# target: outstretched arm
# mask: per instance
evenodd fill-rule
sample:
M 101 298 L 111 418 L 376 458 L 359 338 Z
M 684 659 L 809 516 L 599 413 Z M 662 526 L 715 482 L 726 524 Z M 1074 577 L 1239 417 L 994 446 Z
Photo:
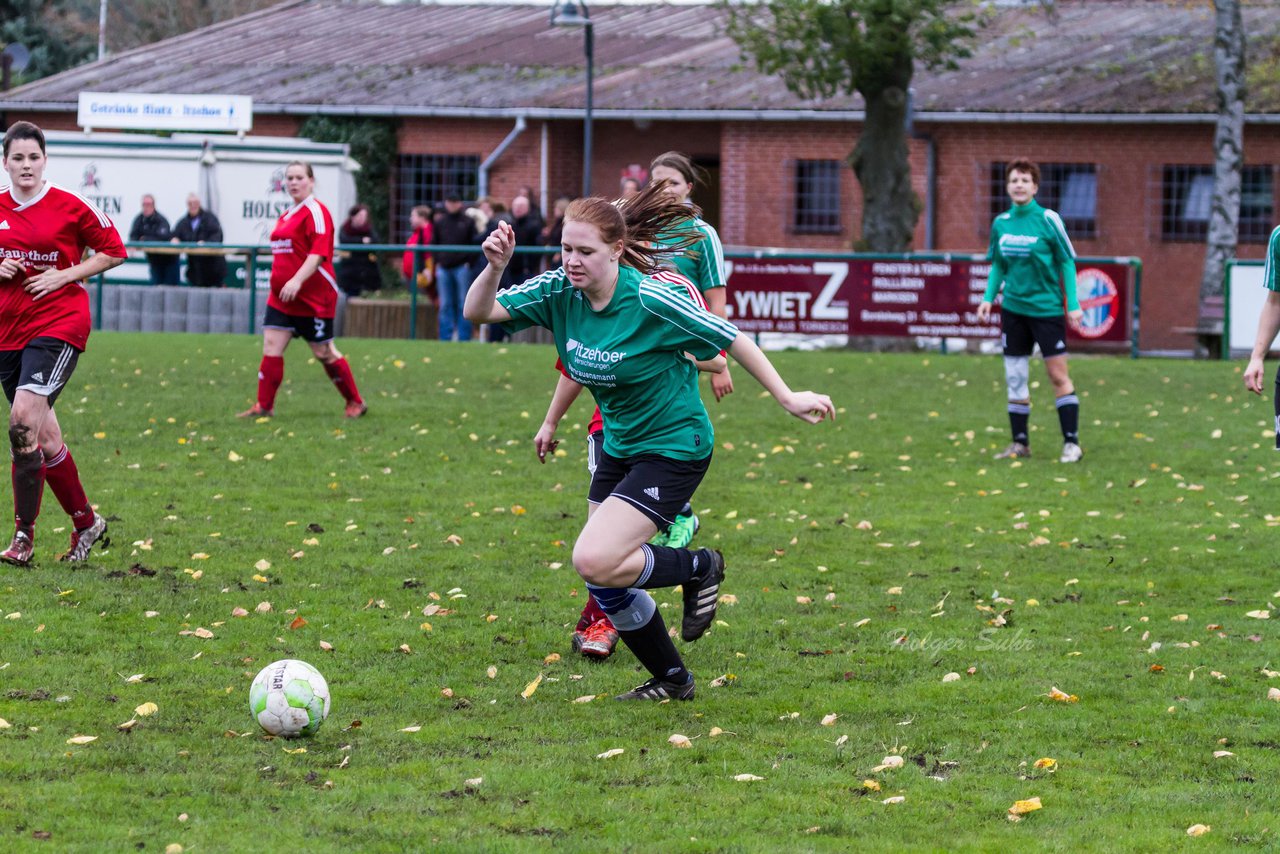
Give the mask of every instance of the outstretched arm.
M 545 464 L 546 455 L 554 452 L 559 443 L 554 437 L 560 421 L 583 389 L 582 385 L 561 374 L 543 423 L 535 436 L 534 442 L 539 461 Z
M 511 260 L 515 247 L 514 231 L 509 223 L 502 221 L 498 226 L 484 241 L 482 247 L 488 264 L 472 283 L 467 292 L 462 315 L 471 323 L 501 323 L 511 319 L 510 312 L 495 300 L 502 273 Z
M 828 417 L 835 419 L 835 409 L 829 396 L 810 391 L 794 392 L 789 387 L 760 348 L 748 337 L 740 332 L 729 348 L 729 352 L 775 399 L 786 410 L 797 417 L 810 423 L 817 423 Z

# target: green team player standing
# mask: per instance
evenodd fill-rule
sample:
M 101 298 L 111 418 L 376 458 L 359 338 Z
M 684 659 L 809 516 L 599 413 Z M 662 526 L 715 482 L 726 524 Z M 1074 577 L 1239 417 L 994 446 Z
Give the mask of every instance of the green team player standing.
M 698 216 L 692 208 L 691 196 L 703 174 L 688 155 L 675 151 L 670 151 L 655 157 L 650 166 L 650 180 L 656 183 L 665 182 L 666 192 L 673 198 L 691 208 L 690 220 L 678 229 L 661 232 L 654 240 L 655 247 L 666 251 L 660 256 L 663 262 L 691 281 L 702 293 L 709 311 L 719 317 L 727 319 L 727 291 L 723 247 L 716 229 Z M 685 506 L 677 515 L 668 530 L 659 531 L 655 538 L 656 543 L 681 548 L 688 546 L 699 529 L 699 521 L 691 506 Z M 710 381 L 717 403 L 733 391 L 732 378 L 727 366 L 721 372 L 712 372 Z M 686 231 L 698 234 L 700 239 L 691 244 L 681 239 Z
M 990 316 L 993 302 L 1003 286 L 1001 324 L 1012 443 L 994 458 L 999 459 L 1030 457 L 1029 426 L 1030 407 L 1029 360 L 1035 345 L 1039 345 L 1053 387 L 1064 443 L 1059 462 L 1076 463 L 1084 457 L 1079 441 L 1079 401 L 1068 373 L 1066 338 L 1067 325 L 1078 331 L 1083 315 L 1077 297 L 1075 252 L 1059 215 L 1035 202 L 1041 176 L 1037 163 L 1018 158 L 1006 166 L 1007 189 L 1014 206 L 993 220 L 989 251 L 991 267 L 987 288 L 977 313 L 984 323 Z

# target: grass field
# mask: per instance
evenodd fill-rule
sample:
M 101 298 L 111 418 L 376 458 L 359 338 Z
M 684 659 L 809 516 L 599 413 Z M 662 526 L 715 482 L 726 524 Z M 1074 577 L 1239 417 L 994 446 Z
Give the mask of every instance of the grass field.
M 1051 391 L 1035 362 L 1033 459 L 1009 465 L 990 458 L 1008 439 L 1000 361 L 990 357 L 789 352 L 774 359 L 793 385 L 831 393 L 840 419 L 814 428 L 784 415 L 739 368 L 737 393 L 712 409 L 717 458 L 694 503 L 704 523 L 698 542 L 724 549 L 729 567 L 719 624 L 685 653 L 699 686 L 693 703 L 619 704 L 607 698 L 644 681 L 628 652 L 596 665 L 569 655 L 569 631 L 584 597 L 569 558 L 585 509 L 585 397 L 561 426 L 562 456 L 539 467 L 531 446 L 555 380 L 551 348 L 343 341 L 372 412 L 348 423 L 321 369 L 295 344 L 275 420 L 248 424 L 232 416 L 252 400 L 260 343 L 251 337 L 98 334 L 57 408 L 92 499 L 111 520 L 112 547 L 76 570 L 56 562 L 70 523 L 48 495 L 36 537 L 38 569 L 0 571 L 0 850 L 340 851 L 815 851 L 1021 848 L 1126 851 L 1280 845 L 1280 704 L 1266 698 L 1280 680 L 1275 620 L 1248 616 L 1278 602 L 1271 403 L 1241 393 L 1238 365 L 1078 358 L 1072 368 L 1082 402 L 1083 464 L 1062 466 Z M 279 657 L 305 658 L 326 674 L 335 700 L 318 736 L 298 744 L 263 738 L 247 715 L 248 684 L 261 666 Z M 679 623 L 679 594 L 658 591 L 668 624 Z M 1044 807 L 1012 823 L 1006 810 L 1036 796 Z M 873 770 L 898 755 L 903 767 Z

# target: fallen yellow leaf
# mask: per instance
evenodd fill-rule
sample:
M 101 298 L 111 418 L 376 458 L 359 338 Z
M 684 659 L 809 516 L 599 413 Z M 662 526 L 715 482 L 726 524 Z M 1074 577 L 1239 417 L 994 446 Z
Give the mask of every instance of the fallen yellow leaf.
M 1051 699 L 1059 702 L 1070 703 L 1075 703 L 1079 700 L 1078 696 L 1065 693 L 1054 686 L 1047 696 Z
M 530 698 L 536 691 L 543 680 L 543 676 L 540 672 L 537 677 L 529 683 L 526 686 L 521 693 L 521 696 L 526 699 Z
M 135 714 L 141 717 L 149 716 L 155 714 L 158 710 L 158 706 L 153 702 L 147 702 L 136 707 Z
M 1042 805 L 1039 797 L 1033 797 L 1033 798 L 1017 801 L 1009 808 L 1008 813 L 1011 815 L 1016 815 L 1020 816 L 1042 809 Z

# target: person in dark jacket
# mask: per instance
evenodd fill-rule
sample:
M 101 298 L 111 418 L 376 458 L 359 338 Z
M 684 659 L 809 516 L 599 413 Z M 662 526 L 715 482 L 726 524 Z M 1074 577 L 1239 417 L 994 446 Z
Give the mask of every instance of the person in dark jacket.
M 339 286 L 348 296 L 357 296 L 366 291 L 378 291 L 381 287 L 381 276 L 377 261 L 377 256 L 371 253 L 353 250 L 348 252 L 338 265 L 336 273 Z M 338 233 L 338 243 L 343 245 L 379 243 L 379 238 L 371 223 L 367 205 L 357 204 L 350 209 L 348 218 L 341 226 Z
M 511 205 L 511 222 L 518 246 L 537 246 L 545 224 L 527 196 L 519 195 L 513 198 Z M 541 273 L 542 257 L 536 254 L 516 253 L 508 267 L 512 283 L 519 284 Z
M 477 252 L 471 251 L 434 252 L 436 280 L 440 300 L 439 311 L 439 324 L 440 340 L 452 341 L 456 330 L 458 341 L 470 341 L 472 336 L 472 324 L 462 316 L 462 307 L 472 279 L 471 262 Z M 445 210 L 435 218 L 431 245 L 442 246 L 472 246 L 477 243 L 478 234 L 474 221 L 466 212 L 458 194 L 452 192 L 445 200 Z
M 176 243 L 222 243 L 223 233 L 219 220 L 212 212 L 203 210 L 199 196 L 192 192 L 187 198 L 188 213 L 174 226 L 172 241 Z M 223 255 L 187 254 L 187 282 L 196 287 L 224 287 L 228 263 Z
M 154 197 L 148 193 L 141 198 L 141 211 L 132 223 L 129 235 L 130 242 L 165 242 L 171 239 L 170 225 L 167 219 L 156 210 Z M 149 252 L 144 254 L 150 268 L 150 284 L 178 284 L 178 256 L 171 254 L 161 254 Z

